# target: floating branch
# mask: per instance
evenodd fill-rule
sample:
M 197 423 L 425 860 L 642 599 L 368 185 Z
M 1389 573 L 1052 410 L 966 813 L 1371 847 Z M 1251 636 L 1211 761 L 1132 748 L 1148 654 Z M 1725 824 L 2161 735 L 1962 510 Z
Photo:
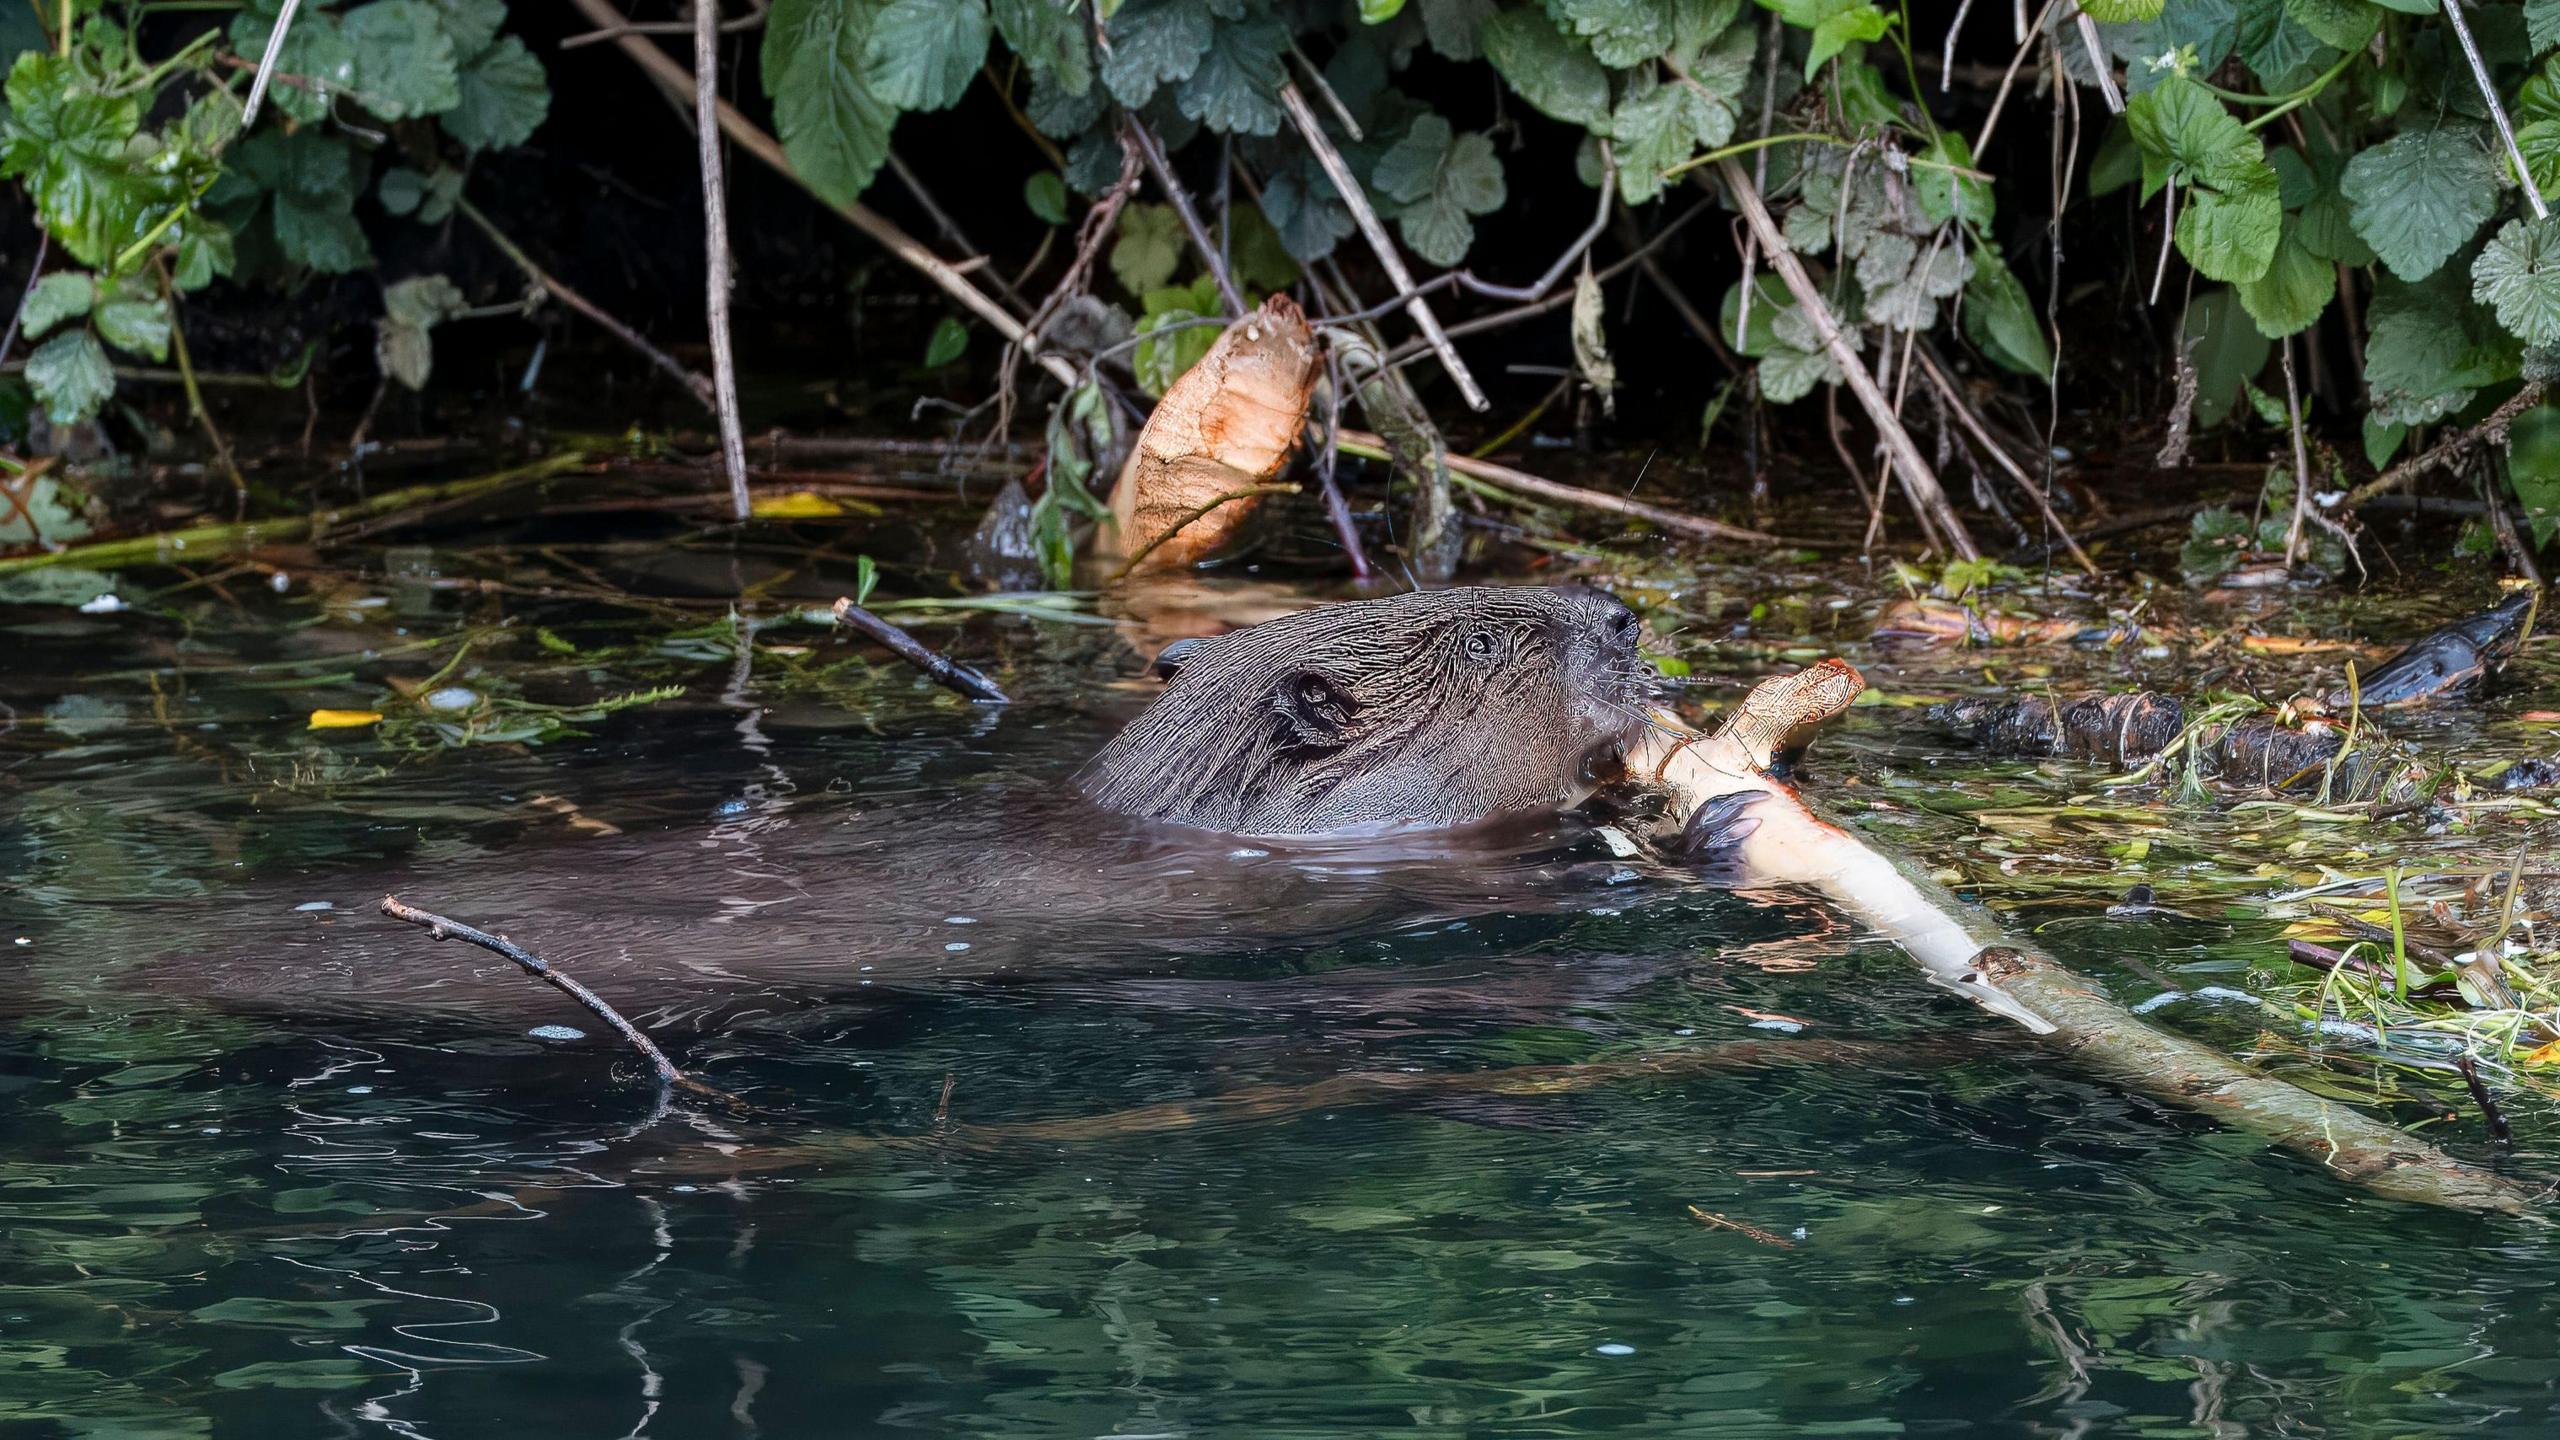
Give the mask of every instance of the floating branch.
M 1009 703 L 1009 698 L 991 679 L 926 647 L 902 629 L 857 604 L 849 597 L 840 597 L 831 608 L 836 621 L 869 636 L 921 671 L 929 678 L 971 700 L 997 704 Z
M 710 1098 L 733 1101 L 727 1092 L 692 1078 L 674 1064 L 652 1040 L 595 993 L 542 958 L 499 935 L 406 904 L 387 894 L 379 904 L 383 914 L 425 929 L 435 940 L 458 939 L 497 954 L 567 995 L 620 1034 L 646 1060 L 661 1083 Z

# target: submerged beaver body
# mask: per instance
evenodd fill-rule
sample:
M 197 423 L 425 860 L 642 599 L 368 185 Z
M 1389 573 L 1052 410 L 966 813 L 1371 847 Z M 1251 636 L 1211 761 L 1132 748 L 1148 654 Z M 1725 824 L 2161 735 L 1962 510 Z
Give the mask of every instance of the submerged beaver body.
M 382 892 L 516 938 L 654 1023 L 710 1024 L 849 994 L 1038 976 L 1161 971 L 1189 959 L 1380 937 L 1466 915 L 1548 912 L 1630 900 L 1631 873 L 1577 822 L 1557 820 L 1634 736 L 1646 683 L 1632 614 L 1599 591 L 1450 590 L 1332 606 L 1176 649 L 1166 690 L 1082 771 L 1082 795 L 1054 768 L 982 785 L 957 775 L 913 799 L 776 798 L 705 833 L 624 837 L 426 865 L 402 874 L 320 876 L 224 902 L 237 912 L 208 921 L 199 902 L 175 908 L 166 927 L 120 917 L 106 946 L 173 931 L 207 938 L 177 953 L 103 954 L 83 940 L 83 976 L 133 961 L 150 990 L 324 1014 L 520 1015 L 541 1003 L 503 961 L 422 938 L 369 913 Z

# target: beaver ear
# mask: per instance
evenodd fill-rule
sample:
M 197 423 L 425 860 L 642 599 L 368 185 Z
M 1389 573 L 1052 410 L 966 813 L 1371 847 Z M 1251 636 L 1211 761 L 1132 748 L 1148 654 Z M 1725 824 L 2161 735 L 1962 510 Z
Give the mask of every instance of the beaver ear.
M 1159 652 L 1152 665 L 1153 672 L 1160 681 L 1171 681 L 1185 663 L 1194 656 L 1203 642 L 1197 637 L 1175 640 Z

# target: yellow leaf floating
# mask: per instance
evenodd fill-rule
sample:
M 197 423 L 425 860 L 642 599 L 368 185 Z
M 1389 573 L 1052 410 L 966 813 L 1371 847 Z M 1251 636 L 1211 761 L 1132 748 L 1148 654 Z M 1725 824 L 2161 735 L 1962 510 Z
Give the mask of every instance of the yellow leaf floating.
M 314 730 L 360 728 L 373 725 L 384 719 L 381 712 L 369 710 L 316 709 L 310 712 L 308 728 Z
M 758 498 L 752 504 L 752 514 L 758 517 L 792 519 L 842 516 L 847 513 L 846 507 L 836 501 L 808 490 L 800 490 L 781 495 Z
M 2560 1040 L 2554 1040 L 2521 1054 L 2518 1058 L 2526 1064 L 2541 1065 L 2560 1064 Z

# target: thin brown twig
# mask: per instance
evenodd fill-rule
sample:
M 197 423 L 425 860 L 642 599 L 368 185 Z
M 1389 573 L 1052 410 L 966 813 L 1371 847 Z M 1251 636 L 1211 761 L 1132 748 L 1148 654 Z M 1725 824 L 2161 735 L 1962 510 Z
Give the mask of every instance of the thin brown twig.
M 216 459 L 233 490 L 236 514 L 245 515 L 248 502 L 247 488 L 229 442 L 212 417 L 196 379 L 176 301 L 177 294 L 164 257 L 155 255 L 153 261 L 168 308 L 171 348 L 191 414 L 214 449 Z
M 1850 388 L 1877 427 L 1902 487 L 1916 510 L 1937 527 L 1962 559 L 1980 559 L 1979 549 L 1953 509 L 1937 479 L 1850 345 L 1821 293 L 1781 233 L 1749 177 L 1732 158 L 1719 161 L 1717 172 L 1758 238 L 1762 248 L 1822 340 Z
M 1109 578 L 1107 585 L 1116 585 L 1128 577 L 1155 550 L 1188 526 L 1229 503 L 1263 496 L 1302 493 L 1296 484 L 1255 484 L 1219 494 L 1208 501 L 1191 509 L 1133 553 Z
M 1795 1248 L 1793 1241 L 1747 1222 L 1735 1220 L 1719 1213 L 1711 1212 L 1693 1204 L 1686 1207 L 1692 1217 L 1711 1226 L 1734 1231 L 1762 1244 L 1783 1249 Z
M 559 42 L 557 48 L 566 51 L 621 38 L 627 35 L 691 35 L 694 30 L 693 21 L 643 22 L 626 21 L 616 26 L 601 28 L 568 37 Z M 735 34 L 762 28 L 768 18 L 768 7 L 764 0 L 752 0 L 752 13 L 718 23 L 717 34 Z
M 1413 278 L 1362 188 L 1293 83 L 1284 83 L 1278 92 L 1283 108 L 1314 154 L 1398 292 L 1415 290 Z M 1457 386 L 1469 408 L 1480 413 L 1488 410 L 1491 404 L 1460 357 L 1427 302 L 1416 295 L 1404 307 Z
M 1811 547 L 1811 543 L 1675 511 L 1603 492 L 1562 484 L 1480 458 L 1450 452 L 1445 459 L 1451 471 L 1499 488 L 1580 508 L 1643 520 L 1668 530 L 1698 538 L 1762 544 Z M 1392 453 L 1383 438 L 1375 433 L 1345 429 L 1339 437 L 1344 449 L 1374 456 Z
M 37 228 L 37 243 L 20 303 L 13 313 L 4 335 L 0 335 L 0 362 L 5 362 L 20 333 L 26 307 L 44 274 L 44 266 L 49 254 L 50 233 L 39 224 Z
M 688 369 L 636 331 L 542 268 L 466 197 L 457 197 L 454 210 L 483 234 L 513 264 L 537 286 L 604 329 L 676 381 L 707 410 L 717 411 L 713 381 Z
M 1248 307 L 1227 258 L 1206 230 L 1188 193 L 1172 169 L 1161 142 L 1141 118 L 1133 114 L 1125 119 L 1126 133 L 1185 230 L 1186 235 L 1216 283 L 1230 319 L 1242 317 Z
M 2086 572 L 2094 577 L 2100 571 L 2055 510 L 2048 492 L 2039 484 L 1996 441 L 1928 351 L 1918 351 L 1917 360 L 1924 374 L 1939 392 L 1960 425 L 2036 504 L 2060 543 Z
M 503 936 L 408 905 L 394 896 L 385 895 L 379 905 L 383 914 L 427 930 L 434 940 L 458 939 L 498 955 L 518 965 L 530 975 L 560 990 L 612 1028 L 640 1053 L 661 1083 L 722 1101 L 734 1101 L 728 1093 L 688 1076 L 642 1031 L 598 995 L 539 956 Z
M 858 631 L 877 641 L 937 683 L 971 700 L 999 704 L 1010 703 L 1007 695 L 990 678 L 923 645 L 904 630 L 854 602 L 850 597 L 840 597 L 831 608 L 836 621 Z
M 2353 509 L 2381 494 L 2392 492 L 2435 470 L 2449 467 L 2483 445 L 2503 444 L 2513 421 L 2542 402 L 2546 385 L 2539 381 L 2525 383 L 2519 391 L 2477 424 L 2443 440 L 2425 452 L 2395 466 L 2347 494 L 2341 508 Z
M 2295 564 L 2300 553 L 2306 520 L 2310 510 L 2310 477 L 2299 393 L 2292 353 L 2291 336 L 2279 339 L 2286 400 L 2288 426 L 2295 473 L 2295 501 L 2288 529 L 2284 563 L 2288 571 Z
M 816 198 L 984 320 L 1006 339 L 1019 343 L 1025 339 L 1024 325 L 952 266 L 886 218 L 860 204 L 831 202 L 810 192 Z M 742 150 L 807 189 L 790 164 L 778 141 L 725 100 L 718 107 L 719 125 Z M 625 34 L 611 42 L 675 96 L 689 99 L 695 91 L 691 72 L 642 35 Z M 600 27 L 610 27 L 626 21 L 609 0 L 569 0 L 576 9 Z M 1062 356 L 1037 351 L 1033 357 L 1063 385 L 1073 388 L 1082 382 L 1076 368 Z
M 720 131 L 717 124 L 719 19 L 717 0 L 691 0 L 694 9 L 695 113 L 705 226 L 706 308 L 722 459 L 730 487 L 734 518 L 747 519 L 751 509 L 730 324 L 731 276 Z

